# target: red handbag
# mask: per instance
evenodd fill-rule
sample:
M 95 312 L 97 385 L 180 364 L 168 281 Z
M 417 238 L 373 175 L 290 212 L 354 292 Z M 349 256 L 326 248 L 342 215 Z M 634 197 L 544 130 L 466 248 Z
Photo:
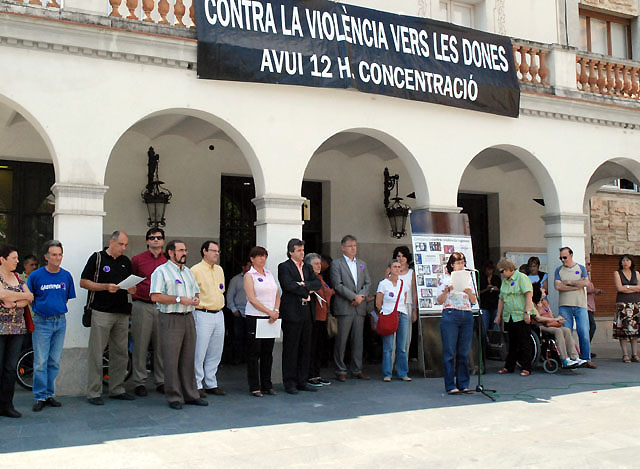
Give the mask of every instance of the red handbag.
M 394 309 L 392 313 L 387 315 L 381 313 L 378 318 L 376 329 L 377 333 L 382 336 L 388 336 L 393 334 L 397 331 L 398 327 L 399 319 L 398 306 L 402 291 L 403 287 L 403 282 L 400 278 L 400 288 Z
M 24 307 L 24 314 L 23 312 L 26 328 L 28 333 L 30 333 L 34 332 L 34 324 L 32 315 L 29 307 L 28 305 Z M 14 272 L 14 273 L 16 277 L 19 281 L 21 280 L 18 274 Z

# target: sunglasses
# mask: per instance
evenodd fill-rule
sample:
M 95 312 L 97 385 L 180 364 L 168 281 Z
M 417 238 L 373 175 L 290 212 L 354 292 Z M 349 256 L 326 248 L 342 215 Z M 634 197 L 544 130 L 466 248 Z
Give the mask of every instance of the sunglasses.
M 560 256 L 559 259 L 562 260 L 567 260 L 568 258 L 568 256 Z
M 501 275 L 504 273 L 504 269 L 500 269 L 499 271 L 499 275 L 500 273 Z
M 164 236 L 150 236 L 146 239 L 149 240 L 163 240 L 164 238 Z

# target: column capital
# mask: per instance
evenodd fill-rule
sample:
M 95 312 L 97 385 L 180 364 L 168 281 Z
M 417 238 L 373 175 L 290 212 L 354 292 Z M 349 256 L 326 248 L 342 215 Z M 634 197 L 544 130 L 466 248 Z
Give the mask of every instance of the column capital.
M 420 207 L 416 207 L 416 209 L 425 209 L 430 211 L 431 212 L 438 212 L 455 213 L 459 213 L 462 211 L 462 207 L 442 205 L 428 205 Z
M 103 204 L 104 202 L 104 195 L 109 187 L 104 185 L 99 185 L 68 183 L 56 183 L 50 188 L 55 196 L 56 209 L 53 216 L 62 215 L 105 216 Z
M 299 196 L 295 196 L 276 194 L 267 194 L 252 199 L 252 203 L 256 206 L 257 212 L 257 220 L 254 225 L 258 226 L 268 224 L 291 225 L 296 225 L 301 226 L 303 223 L 301 213 L 302 205 L 306 199 Z
M 585 223 L 588 219 L 588 215 L 583 213 L 561 212 L 545 214 L 541 218 L 545 221 L 546 229 L 545 238 L 586 238 L 585 227 Z

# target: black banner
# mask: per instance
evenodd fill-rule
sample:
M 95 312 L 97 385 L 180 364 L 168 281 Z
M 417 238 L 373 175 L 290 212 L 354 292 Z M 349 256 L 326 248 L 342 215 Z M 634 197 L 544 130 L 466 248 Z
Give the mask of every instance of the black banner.
M 352 88 L 364 92 L 447 105 L 513 117 L 518 117 L 520 93 L 510 38 L 429 19 L 404 16 L 322 0 L 195 0 L 198 42 L 198 58 L 197 69 L 199 78 L 334 88 Z

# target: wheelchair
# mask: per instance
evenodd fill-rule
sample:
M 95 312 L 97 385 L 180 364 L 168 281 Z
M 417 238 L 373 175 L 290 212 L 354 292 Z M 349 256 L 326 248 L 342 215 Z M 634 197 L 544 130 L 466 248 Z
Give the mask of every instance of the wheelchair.
M 531 328 L 530 339 L 527 344 L 529 348 L 529 355 L 531 357 L 531 368 L 535 369 L 541 366 L 545 372 L 552 374 L 557 372 L 561 367 L 562 362 L 557 344 L 553 336 L 542 332 L 533 324 Z M 490 352 L 488 358 L 502 360 L 506 359 L 506 350 L 501 350 L 502 353 Z M 489 346 L 497 347 L 491 342 L 498 342 L 498 340 L 492 338 L 504 333 L 498 331 L 489 331 Z M 523 368 L 520 363 L 516 362 L 517 367 Z

